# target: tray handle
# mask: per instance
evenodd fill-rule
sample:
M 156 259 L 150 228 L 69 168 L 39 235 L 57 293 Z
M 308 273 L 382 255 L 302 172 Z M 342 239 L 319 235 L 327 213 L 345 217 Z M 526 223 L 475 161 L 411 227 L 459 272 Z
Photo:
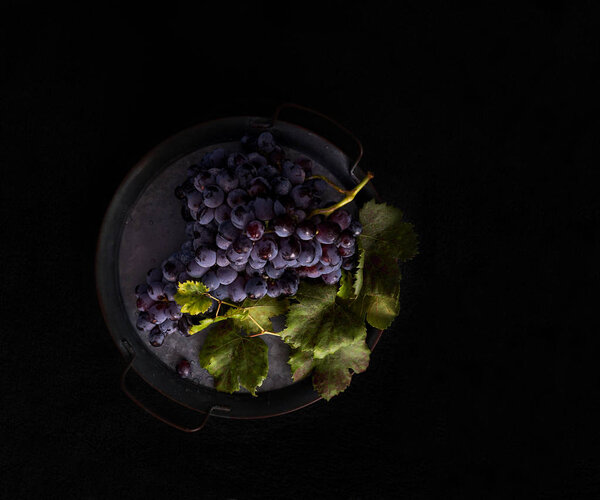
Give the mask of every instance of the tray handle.
M 286 102 L 279 105 L 276 109 L 270 121 L 268 122 L 256 123 L 252 125 L 256 128 L 270 128 L 279 118 L 283 110 L 287 108 L 293 108 L 315 115 L 328 121 L 340 129 L 350 137 L 356 144 L 358 148 L 358 153 L 354 162 L 349 170 L 350 175 L 356 182 L 360 182 L 360 181 L 355 174 L 355 170 L 362 158 L 363 154 L 363 147 L 361 141 L 349 130 L 334 119 L 320 112 L 308 107 L 289 102 Z
M 166 418 L 149 408 L 132 394 L 132 393 L 127 386 L 126 379 L 135 359 L 135 354 L 131 354 L 131 358 L 121 377 L 121 389 L 131 400 L 134 403 L 156 419 L 174 428 L 187 433 L 193 433 L 202 429 L 206 424 L 211 415 L 213 415 L 215 411 L 224 412 L 228 412 L 231 410 L 229 407 L 216 405 L 211 406 L 208 411 L 206 411 L 203 419 L 199 426 L 192 428 L 180 425 Z M 131 353 L 130 349 L 127 350 Z

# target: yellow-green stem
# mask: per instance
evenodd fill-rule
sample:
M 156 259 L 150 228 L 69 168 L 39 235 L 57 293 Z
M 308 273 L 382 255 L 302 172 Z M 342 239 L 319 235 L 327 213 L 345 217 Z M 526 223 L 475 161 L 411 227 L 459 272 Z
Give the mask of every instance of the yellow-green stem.
M 353 189 L 348 191 L 343 191 L 347 194 L 341 201 L 329 207 L 319 209 L 315 209 L 309 216 L 309 218 L 321 214 L 327 216 L 334 212 L 336 210 L 353 201 L 355 197 L 358 193 L 374 176 L 373 172 L 368 172 L 363 180 Z

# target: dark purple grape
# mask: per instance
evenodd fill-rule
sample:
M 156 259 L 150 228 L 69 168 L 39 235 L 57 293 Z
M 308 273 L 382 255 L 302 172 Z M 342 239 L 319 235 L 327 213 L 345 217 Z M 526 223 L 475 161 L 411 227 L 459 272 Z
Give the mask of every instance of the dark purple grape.
M 298 262 L 303 266 L 309 265 L 313 260 L 315 256 L 316 250 L 316 246 L 314 241 L 301 241 L 301 251 L 297 258 Z
M 227 198 L 227 203 L 232 209 L 238 206 L 247 204 L 250 199 L 248 192 L 243 189 L 234 189 L 228 193 Z
M 250 181 L 257 175 L 257 171 L 255 167 L 249 164 L 244 164 L 237 167 L 235 171 L 235 174 L 239 181 L 239 188 L 246 188 L 250 185 Z
M 266 261 L 253 259 L 252 254 L 251 255 L 248 260 L 248 265 L 254 270 L 261 270 L 265 267 L 266 263 Z
M 267 292 L 266 292 L 269 297 L 276 298 L 280 296 L 281 294 L 281 286 L 278 280 L 268 280 L 267 283 Z
M 290 263 L 291 262 L 284 259 L 283 259 L 279 252 L 270 261 L 274 269 L 278 270 L 280 269 L 284 269 L 288 267 Z
M 186 271 L 189 276 L 193 278 L 201 278 L 209 269 L 209 267 L 202 266 L 194 259 L 188 263 L 186 267 Z
M 235 174 L 234 170 L 230 168 L 224 168 L 216 177 L 216 182 L 219 187 L 226 193 L 228 193 L 239 186 L 239 181 Z
M 214 217 L 217 223 L 221 223 L 227 220 L 230 220 L 230 216 L 232 209 L 226 204 L 222 204 L 214 210 Z
M 253 205 L 253 209 L 257 219 L 265 221 L 271 220 L 274 216 L 273 205 L 273 200 L 269 198 L 259 196 L 254 200 Z
M 248 158 L 243 154 L 238 152 L 230 154 L 227 158 L 227 166 L 230 168 L 235 168 L 248 162 Z
M 320 261 L 327 265 L 333 266 L 337 264 L 341 259 L 341 257 L 336 246 L 334 245 L 328 245 L 324 244 L 322 247 L 322 255 Z
M 305 179 L 305 174 L 304 170 L 300 166 L 288 161 L 283 162 L 282 175 L 288 178 L 293 185 L 299 185 L 303 183 Z
M 213 221 L 214 217 L 214 208 L 204 207 L 198 212 L 197 219 L 198 222 L 203 225 L 206 225 Z
M 196 258 L 196 262 L 202 267 L 209 268 L 216 264 L 216 250 L 210 247 L 206 246 L 201 246 L 197 248 L 195 254 Z
M 149 284 L 153 282 L 160 281 L 162 280 L 162 270 L 159 268 L 151 268 L 147 273 L 146 278 L 146 282 Z
M 262 274 L 262 270 L 260 269 L 256 269 L 250 265 L 249 261 L 246 265 L 245 271 L 246 275 L 248 278 L 252 277 L 261 276 Z
M 282 214 L 275 217 L 273 221 L 273 228 L 276 234 L 281 237 L 287 237 L 293 234 L 295 229 L 295 224 L 293 219 L 290 215 L 286 214 Z
M 296 272 L 290 270 L 286 270 L 282 276 L 278 281 L 281 288 L 281 294 L 289 296 L 293 295 L 297 292 L 299 284 L 299 278 Z
M 135 295 L 138 297 L 147 292 L 147 284 L 143 283 L 138 285 L 137 285 L 135 289 Z
M 223 284 L 222 283 L 219 287 L 211 292 L 213 296 L 217 299 L 221 300 L 225 300 L 229 299 L 229 293 L 228 286 Z
M 279 245 L 279 253 L 284 260 L 289 261 L 297 259 L 301 251 L 301 246 L 300 241 L 294 236 L 287 238 L 281 238 Z
M 210 172 L 206 171 L 200 171 L 194 179 L 193 183 L 195 187 L 198 191 L 203 191 L 208 186 L 214 184 L 215 178 Z
M 279 215 L 286 214 L 287 212 L 286 207 L 282 201 L 280 200 L 282 199 L 276 199 L 274 202 L 273 210 L 274 210 L 275 215 Z M 283 200 L 287 197 L 282 197 Z
M 217 276 L 216 272 L 212 271 L 207 272 L 202 278 L 202 281 L 207 288 L 211 291 L 215 290 L 220 285 L 220 281 L 218 277 Z
M 283 151 L 280 146 L 276 145 L 274 149 L 269 155 L 269 159 L 272 164 L 280 166 L 283 161 L 285 157 L 285 155 Z
M 211 208 L 215 208 L 219 206 L 224 202 L 225 198 L 225 194 L 222 189 L 218 186 L 214 185 L 209 185 L 205 187 L 203 193 L 203 197 L 204 203 L 207 207 Z
M 353 256 L 355 253 L 355 246 L 353 245 L 347 248 L 343 247 L 342 246 L 338 247 L 338 252 L 341 256 L 346 258 L 349 257 Z
M 239 229 L 234 226 L 231 220 L 227 220 L 229 221 L 225 221 L 218 226 L 218 234 L 222 238 L 230 243 L 232 242 L 241 234 Z M 224 250 L 228 248 L 229 244 L 225 246 L 219 245 L 219 241 L 217 238 L 217 245 Z
M 268 261 L 264 268 L 267 275 L 268 276 L 273 279 L 276 279 L 282 276 L 285 270 L 285 268 L 276 269 L 274 268 L 272 263 Z
M 316 232 L 315 237 L 320 243 L 325 244 L 331 244 L 335 242 L 338 237 L 340 233 L 340 228 L 338 224 L 326 220 L 326 221 L 319 223 L 316 228 Z
M 182 263 L 176 260 L 172 259 L 167 259 L 169 260 L 164 261 L 161 267 L 162 269 L 163 279 L 171 282 L 175 282 L 177 278 L 178 274 L 184 270 Z
M 231 211 L 230 219 L 232 223 L 237 229 L 244 230 L 249 222 L 255 218 L 254 212 L 248 207 L 244 205 L 239 205 Z
M 191 212 L 197 212 L 204 207 L 203 197 L 202 193 L 198 192 L 199 191 L 195 191 L 187 196 L 187 205 Z
M 226 252 L 224 249 L 218 248 L 216 252 L 216 257 L 217 255 L 216 262 L 217 266 L 221 267 L 225 267 L 229 265 L 229 260 L 227 259 Z
M 227 257 L 232 264 L 239 264 L 246 263 L 251 252 L 243 253 L 239 253 L 234 250 L 233 245 L 231 245 L 226 252 Z
M 295 232 L 298 237 L 302 240 L 312 240 L 315 235 L 316 229 L 315 225 L 311 219 L 307 219 L 309 220 L 304 220 L 298 224 Z
M 170 301 L 174 301 L 174 297 L 177 292 L 177 285 L 174 283 L 169 283 L 164 285 L 164 291 L 166 298 L 166 300 Z
M 170 302 L 166 311 L 168 318 L 172 320 L 178 320 L 180 319 L 182 315 L 180 307 L 177 303 L 172 301 L 173 302 Z
M 169 335 L 173 333 L 178 329 L 177 325 L 177 321 L 167 318 L 166 320 L 162 322 L 159 326 L 160 331 L 165 335 Z
M 245 289 L 246 279 L 242 275 L 238 275 L 238 276 L 229 286 L 229 292 L 231 300 L 236 303 L 243 301 L 247 296 Z
M 352 220 L 348 228 L 353 236 L 357 237 L 361 234 L 363 229 L 361 223 L 357 220 Z
M 355 245 L 355 238 L 352 233 L 348 230 L 345 230 L 340 233 L 336 245 L 341 247 L 348 248 Z
M 304 170 L 306 177 L 312 176 L 313 164 L 312 160 L 306 157 L 300 157 L 295 160 L 295 163 L 301 167 Z
M 149 320 L 149 316 L 147 312 L 143 311 L 139 313 L 136 323 L 136 328 L 141 331 L 148 331 L 152 329 L 155 325 Z
M 232 244 L 233 248 L 236 252 L 241 254 L 243 253 L 247 253 L 251 251 L 253 246 L 252 240 L 242 234 L 236 238 Z
M 163 322 L 167 317 L 167 310 L 169 306 L 167 302 L 156 302 L 147 309 L 148 317 L 151 322 L 155 324 L 159 324 Z
M 230 265 L 230 267 L 239 273 L 245 271 L 246 266 L 246 262 L 234 263 L 236 262 L 231 262 Z
M 147 293 L 150 298 L 155 301 L 161 301 L 166 299 L 166 296 L 164 292 L 164 286 L 161 280 L 156 282 L 153 282 L 148 285 Z
M 178 284 L 179 283 L 183 283 L 187 281 L 191 278 L 187 272 L 181 272 L 177 279 Z
M 245 233 L 248 238 L 253 241 L 256 241 L 261 239 L 264 233 L 265 229 L 264 223 L 259 220 L 255 220 L 248 222 L 245 229 Z
M 190 319 L 187 315 L 184 315 L 179 319 L 178 324 L 179 333 L 184 336 L 189 337 L 189 335 L 190 337 L 189 330 L 193 324 Z
M 157 325 L 149 332 L 148 339 L 150 343 L 153 347 L 161 347 L 165 339 L 165 335 L 160 329 Z
M 258 168 L 259 167 L 266 166 L 268 162 L 266 157 L 256 152 L 251 152 L 253 153 L 248 154 L 248 163 Z
M 247 282 L 245 286 L 245 291 L 248 297 L 255 300 L 262 298 L 266 293 L 267 289 L 267 285 L 264 279 L 260 277 L 256 276 L 250 278 Z
M 309 188 L 304 185 L 297 185 L 292 188 L 291 193 L 291 197 L 297 208 L 306 209 L 310 207 L 312 200 L 312 194 Z
M 277 176 L 272 179 L 272 185 L 273 193 L 280 196 L 286 195 L 290 192 L 292 188 L 292 184 L 288 178 L 281 176 Z
M 349 271 L 353 269 L 355 266 L 353 259 L 349 258 L 344 258 L 342 264 L 342 269 Z
M 249 195 L 252 197 L 256 197 L 261 195 L 265 195 L 269 193 L 271 189 L 270 183 L 263 177 L 255 177 L 249 182 L 249 186 L 247 190 Z
M 182 378 L 188 378 L 190 375 L 191 371 L 191 367 L 190 362 L 184 359 L 177 364 L 176 369 L 177 374 Z
M 257 141 L 257 146 L 260 151 L 268 154 L 272 152 L 275 148 L 275 141 L 272 134 L 269 132 L 263 132 L 258 136 Z
M 271 260 L 277 256 L 278 252 L 278 248 L 276 242 L 269 238 L 264 238 L 255 243 L 255 244 L 251 254 L 257 260 L 261 260 L 266 261 Z
M 340 227 L 342 231 L 348 228 L 352 220 L 351 215 L 347 211 L 342 209 L 338 209 L 329 216 L 328 220 L 337 223 Z
M 279 170 L 275 167 L 271 165 L 265 165 L 257 168 L 257 175 L 264 178 L 269 179 L 270 179 L 275 176 L 279 173 Z
M 327 284 L 330 285 L 334 285 L 332 284 L 338 283 L 341 277 L 341 269 L 340 271 L 339 269 L 332 272 L 325 274 L 321 275 L 322 280 Z
M 221 267 L 217 269 L 216 274 L 220 281 L 221 285 L 228 285 L 233 282 L 236 278 L 238 274 L 235 270 L 228 266 L 229 267 Z

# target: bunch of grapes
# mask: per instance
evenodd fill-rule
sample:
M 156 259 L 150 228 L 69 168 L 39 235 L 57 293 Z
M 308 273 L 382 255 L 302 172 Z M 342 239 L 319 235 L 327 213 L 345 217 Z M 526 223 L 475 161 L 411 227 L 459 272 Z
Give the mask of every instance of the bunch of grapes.
M 179 250 L 162 263 L 161 268 L 150 269 L 146 283 L 137 287 L 138 329 L 149 331 L 150 344 L 160 346 L 167 334 L 177 331 L 186 335 L 194 319 L 182 313 L 173 298 L 178 283 L 191 279 L 203 281 L 213 297 L 238 303 L 247 298 L 290 296 L 296 293 L 301 278 L 320 279 L 331 286 L 340 280 L 342 269 L 351 270 L 356 266 L 356 238 L 362 231 L 361 225 L 345 210 L 339 209 L 327 217 L 320 215 L 309 216 L 315 209 L 322 208 L 324 191 L 330 187 L 320 178 L 312 176 L 312 160 L 302 157 L 290 162 L 269 131 L 256 136 L 244 136 L 241 141 L 245 153 L 237 152 L 227 155 L 223 149 L 216 149 L 205 155 L 199 163 L 188 168 L 188 177 L 175 191 L 175 196 L 182 201 L 182 215 L 186 223 L 186 240 Z

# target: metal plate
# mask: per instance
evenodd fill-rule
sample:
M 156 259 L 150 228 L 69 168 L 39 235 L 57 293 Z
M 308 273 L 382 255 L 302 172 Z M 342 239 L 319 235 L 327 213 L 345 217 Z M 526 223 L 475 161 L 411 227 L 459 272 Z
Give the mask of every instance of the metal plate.
M 143 282 L 148 269 L 158 265 L 185 240 L 185 224 L 180 215 L 181 204 L 173 195 L 175 187 L 185 179 L 188 165 L 197 162 L 204 153 L 221 146 L 227 153 L 239 150 L 239 140 L 246 133 L 267 122 L 262 117 L 233 117 L 205 123 L 179 133 L 156 147 L 131 170 L 117 191 L 107 211 L 99 236 L 96 267 L 98 295 L 110 333 L 124 355 L 129 355 L 122 341 L 136 354 L 132 368 L 147 382 L 166 396 L 183 405 L 199 411 L 206 411 L 214 405 L 229 407 L 228 418 L 259 418 L 292 411 L 320 399 L 309 379 L 293 383 L 287 361 L 289 349 L 279 338 L 268 336 L 264 339 L 269 346 L 269 374 L 254 398 L 244 390 L 231 395 L 215 391 L 212 378 L 198 363 L 197 354 L 206 335 L 198 335 L 188 338 L 175 334 L 169 336 L 161 348 L 154 348 L 149 345 L 145 334 L 140 334 L 135 327 L 136 314 L 134 289 L 136 284 Z M 332 178 L 338 185 L 349 188 L 356 184 L 350 174 L 351 160 L 340 150 L 325 139 L 297 125 L 277 120 L 269 129 L 291 159 L 301 154 L 314 160 L 316 172 Z M 182 357 L 192 361 L 191 379 L 180 379 L 175 372 L 175 366 Z M 369 185 L 358 195 L 359 204 L 376 195 L 373 187 Z M 381 333 L 370 329 L 368 341 L 372 347 Z M 348 209 L 356 210 L 355 204 L 349 204 Z M 355 173 L 359 178 L 362 173 L 356 169 Z

